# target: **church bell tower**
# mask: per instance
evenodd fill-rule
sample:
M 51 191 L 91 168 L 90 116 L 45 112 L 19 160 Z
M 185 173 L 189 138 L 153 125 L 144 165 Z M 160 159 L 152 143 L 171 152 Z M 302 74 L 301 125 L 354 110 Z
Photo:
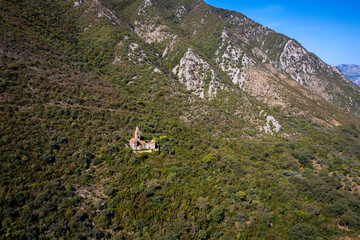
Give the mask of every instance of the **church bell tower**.
M 137 125 L 135 132 L 135 138 L 139 141 L 140 141 L 141 133 L 141 132 L 138 127 Z

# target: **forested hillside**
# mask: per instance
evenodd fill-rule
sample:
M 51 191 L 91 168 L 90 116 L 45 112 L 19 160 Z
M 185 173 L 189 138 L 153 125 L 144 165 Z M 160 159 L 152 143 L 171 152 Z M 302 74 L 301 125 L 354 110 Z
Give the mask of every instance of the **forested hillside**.
M 360 152 L 359 89 L 341 74 L 301 47 L 299 43 L 251 21 L 241 14 L 211 7 L 200 1 L 73 0 L 5 0 L 0 2 L 0 218 L 0 239 L 319 239 L 358 239 L 360 232 Z M 128 146 L 137 125 L 142 132 L 145 140 L 157 139 L 160 152 L 135 154 Z

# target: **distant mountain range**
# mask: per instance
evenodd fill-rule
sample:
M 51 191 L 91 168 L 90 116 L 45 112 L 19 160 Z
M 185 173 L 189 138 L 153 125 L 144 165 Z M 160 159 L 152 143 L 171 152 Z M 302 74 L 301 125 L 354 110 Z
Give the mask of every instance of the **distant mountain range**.
M 337 68 L 349 79 L 359 86 L 360 86 L 360 65 L 350 64 L 342 64 L 337 66 Z

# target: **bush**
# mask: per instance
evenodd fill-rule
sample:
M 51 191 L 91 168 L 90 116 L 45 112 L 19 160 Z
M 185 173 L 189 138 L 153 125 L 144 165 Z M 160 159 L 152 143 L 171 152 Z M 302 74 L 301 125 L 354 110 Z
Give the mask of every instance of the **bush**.
M 325 211 L 331 214 L 336 215 L 340 215 L 344 214 L 347 210 L 348 209 L 347 205 L 343 205 L 345 204 L 338 202 L 336 203 L 327 205 L 324 207 Z
M 300 163 L 304 166 L 309 166 L 311 165 L 309 159 L 313 159 L 314 157 L 314 156 L 311 152 L 307 151 L 302 151 L 300 152 L 296 152 L 292 154 L 294 157 L 298 159 Z
M 152 196 L 155 192 L 156 190 L 161 188 L 161 184 L 159 180 L 155 179 L 153 179 L 146 183 L 146 186 L 144 190 L 145 195 L 149 197 L 150 196 Z
M 289 231 L 289 235 L 291 240 L 312 240 L 317 238 L 315 229 L 311 226 L 304 224 L 295 224 Z
M 305 165 L 309 164 L 309 160 L 307 156 L 303 154 L 299 154 L 297 157 L 300 163 L 304 166 L 307 166 Z
M 238 200 L 245 200 L 246 196 L 246 192 L 242 191 L 238 191 L 235 195 Z
M 98 239 L 102 239 L 104 237 L 104 233 L 97 228 L 95 228 L 92 230 L 92 234 L 93 238 Z
M 100 227 L 104 229 L 107 229 L 109 226 L 111 222 L 111 219 L 103 215 L 102 215 L 98 218 L 97 222 Z
M 219 223 L 219 222 L 223 221 L 223 220 L 225 216 L 225 207 L 221 206 L 216 206 L 211 212 L 211 216 L 212 220 Z
M 58 136 L 56 139 L 57 143 L 62 144 L 68 143 L 68 139 L 67 138 L 62 136 Z
M 26 239 L 38 239 L 39 229 L 37 227 L 33 226 L 29 226 L 28 228 L 27 226 L 26 233 Z
M 92 234 L 92 224 L 87 221 L 83 221 L 85 222 L 81 222 L 79 225 L 79 229 L 81 232 L 82 233 L 86 236 L 84 237 L 90 237 Z
M 204 230 L 200 230 L 198 234 L 198 238 L 201 239 L 205 239 L 209 236 L 207 236 L 207 232 Z
M 202 158 L 202 162 L 206 164 L 212 164 L 219 160 L 220 158 L 220 156 L 216 154 L 208 154 L 206 155 Z
M 55 161 L 55 157 L 51 154 L 49 153 L 44 154 L 41 158 L 41 160 L 45 163 L 53 163 Z
M 82 153 L 81 158 L 87 162 L 91 160 L 95 157 L 90 151 L 86 150 Z
M 160 136 L 159 138 L 155 138 L 155 140 L 159 145 L 160 143 L 160 145 L 165 143 L 169 141 L 168 137 L 166 136 Z
M 288 169 L 294 170 L 298 170 L 299 166 L 298 167 L 298 163 L 294 157 L 288 153 L 282 153 L 279 158 L 279 160 L 282 164 L 283 168 Z
M 349 210 L 345 212 L 343 216 L 341 216 L 340 221 L 340 225 L 345 225 L 352 228 L 356 227 L 360 227 L 360 217 L 356 215 L 353 211 Z
M 59 150 L 60 148 L 60 146 L 55 142 L 50 142 L 49 145 L 50 150 Z
M 85 238 L 82 234 L 78 233 L 75 235 L 75 240 L 86 240 L 86 236 Z
M 102 210 L 101 215 L 111 219 L 114 215 L 114 210 L 110 209 L 107 209 L 103 211 Z
M 293 176 L 300 176 L 298 173 L 290 170 L 283 170 L 282 173 L 283 175 L 288 177 Z
M 302 208 L 304 211 L 312 216 L 314 216 L 319 215 L 320 211 L 320 208 L 316 206 L 316 203 L 311 204 L 309 203 L 303 202 L 302 204 Z
M 246 216 L 242 213 L 237 213 L 236 216 L 236 220 L 240 222 L 242 224 L 246 223 Z
M 112 186 L 107 186 L 104 191 L 104 195 L 105 194 L 110 197 L 112 197 L 110 198 L 114 197 L 117 191 L 117 189 Z
M 95 165 L 95 166 L 100 164 L 101 163 L 101 159 L 97 157 L 96 157 L 92 160 L 92 164 Z
M 77 223 L 83 222 L 87 217 L 87 216 L 84 212 L 80 211 L 78 211 L 71 219 L 72 222 Z
M 57 236 L 57 237 L 65 235 L 67 228 L 68 227 L 61 222 L 56 222 L 58 223 L 53 224 L 50 229 L 53 233 L 54 231 L 55 236 Z

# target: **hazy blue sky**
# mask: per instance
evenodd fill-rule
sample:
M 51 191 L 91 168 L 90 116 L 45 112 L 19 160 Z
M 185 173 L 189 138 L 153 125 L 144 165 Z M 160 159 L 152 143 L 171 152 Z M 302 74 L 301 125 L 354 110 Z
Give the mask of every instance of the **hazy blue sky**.
M 216 7 L 233 10 L 242 13 L 251 19 L 263 25 L 297 40 L 309 51 L 314 53 L 327 63 L 332 65 L 336 65 L 344 63 L 360 64 L 360 0 L 348 0 L 336 1 L 330 0 L 326 1 L 320 0 L 276 0 L 272 1 L 268 0 L 205 0 L 205 2 Z

